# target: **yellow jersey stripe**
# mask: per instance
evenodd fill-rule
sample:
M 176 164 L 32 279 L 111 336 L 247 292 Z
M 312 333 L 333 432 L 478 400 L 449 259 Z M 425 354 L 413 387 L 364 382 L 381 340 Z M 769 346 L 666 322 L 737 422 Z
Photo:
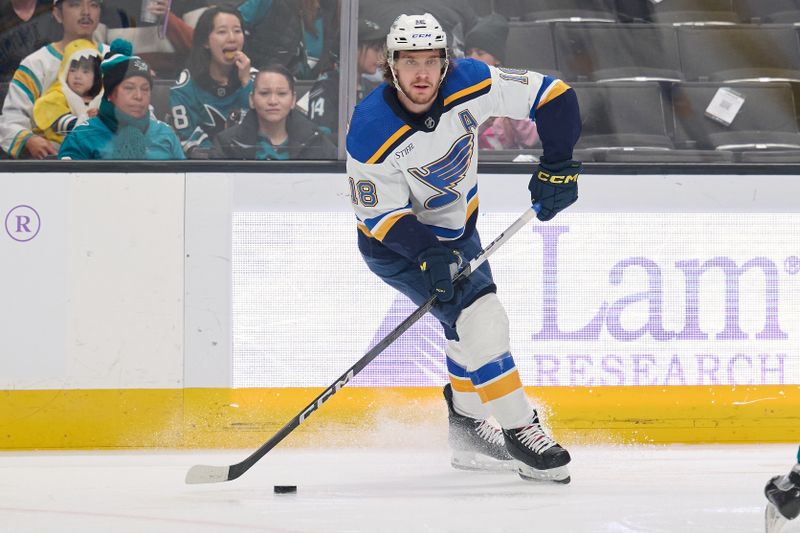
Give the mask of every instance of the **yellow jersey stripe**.
M 461 90 L 445 98 L 444 102 L 444 106 L 446 106 L 452 102 L 458 99 L 473 93 L 482 89 L 492 84 L 491 78 L 488 78 L 474 85 Z
M 357 225 L 357 229 L 361 231 L 364 235 L 370 238 L 372 238 L 373 237 L 366 225 L 362 223 L 358 223 Z
M 23 130 L 18 132 L 13 140 L 9 150 L 9 154 L 16 158 L 18 158 L 26 142 L 33 134 L 30 130 Z
M 403 210 L 385 218 L 374 228 L 372 233 L 374 237 L 382 242 L 386 235 L 389 231 L 399 219 L 412 213 L 409 211 Z
M 542 97 L 537 107 L 537 109 L 548 102 L 554 99 L 568 90 L 570 86 L 558 79 L 548 90 L 546 94 Z
M 395 142 L 403 135 L 411 129 L 411 127 L 407 125 L 403 125 L 390 137 L 383 144 L 366 162 L 368 164 L 372 164 L 376 162 L 392 145 Z
M 40 95 L 38 85 L 31 75 L 24 71 L 19 68 L 15 73 L 14 78 L 17 82 L 21 83 L 24 87 L 28 89 L 33 96 L 34 100 L 38 99 Z
M 515 369 L 499 379 L 476 388 L 481 400 L 485 403 L 502 397 L 521 388 L 522 386 L 518 371 Z
M 470 220 L 469 219 L 477 209 L 479 204 L 477 193 L 473 198 L 471 198 L 468 204 L 466 214 L 466 220 Z
M 460 378 L 453 376 L 451 373 L 449 376 L 451 385 L 453 390 L 459 392 L 469 393 L 476 392 L 476 390 L 470 379 L 464 378 Z

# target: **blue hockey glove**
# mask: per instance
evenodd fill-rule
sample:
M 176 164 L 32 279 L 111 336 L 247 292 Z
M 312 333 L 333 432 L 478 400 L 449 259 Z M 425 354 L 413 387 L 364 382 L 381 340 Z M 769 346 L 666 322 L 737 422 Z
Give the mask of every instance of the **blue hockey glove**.
M 540 202 L 542 208 L 537 215 L 538 220 L 547 221 L 551 219 L 559 212 L 578 200 L 578 178 L 583 169 L 581 162 L 571 160 L 559 163 L 551 164 L 540 163 L 529 184 L 531 195 L 532 203 Z
M 440 302 L 445 303 L 451 302 L 457 305 L 457 292 L 453 285 L 452 279 L 462 264 L 462 259 L 458 251 L 442 247 L 433 247 L 425 250 L 417 258 L 426 283 L 426 287 L 430 295 L 436 294 Z

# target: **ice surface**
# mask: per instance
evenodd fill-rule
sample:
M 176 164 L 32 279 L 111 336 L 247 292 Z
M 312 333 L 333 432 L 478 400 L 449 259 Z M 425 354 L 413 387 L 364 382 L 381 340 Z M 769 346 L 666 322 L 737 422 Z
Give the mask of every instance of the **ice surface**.
M 188 467 L 200 463 L 223 466 L 240 461 L 252 451 L 190 452 L 0 453 L 0 532 L 132 532 L 274 532 L 278 533 L 335 532 L 544 532 L 616 533 L 763 532 L 764 485 L 771 476 L 789 471 L 797 445 L 662 446 L 572 446 L 572 483 L 566 486 L 529 484 L 508 473 L 477 473 L 452 470 L 446 449 L 370 449 L 319 450 L 275 449 L 242 477 L 230 482 L 205 485 L 185 485 L 183 480 Z M 275 484 L 299 485 L 296 495 L 273 495 Z M 790 523 L 782 533 L 800 533 L 800 523 Z

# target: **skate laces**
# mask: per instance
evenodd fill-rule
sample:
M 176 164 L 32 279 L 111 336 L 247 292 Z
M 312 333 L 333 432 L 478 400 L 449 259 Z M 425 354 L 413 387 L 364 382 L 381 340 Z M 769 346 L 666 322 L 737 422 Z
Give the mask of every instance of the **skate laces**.
M 476 427 L 476 433 L 484 440 L 491 444 L 500 446 L 504 446 L 505 442 L 502 431 L 495 427 L 486 420 L 481 420 Z
M 549 449 L 557 445 L 555 441 L 547 435 L 538 421 L 538 417 L 534 417 L 534 421 L 530 424 L 517 431 L 516 436 L 521 443 L 535 452 L 535 453 L 540 454 Z

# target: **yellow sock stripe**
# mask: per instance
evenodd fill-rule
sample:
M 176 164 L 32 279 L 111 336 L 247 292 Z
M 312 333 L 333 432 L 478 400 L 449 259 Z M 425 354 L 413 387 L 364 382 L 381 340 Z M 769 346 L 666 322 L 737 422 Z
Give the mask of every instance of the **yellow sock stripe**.
M 451 373 L 449 376 L 451 385 L 454 391 L 466 393 L 473 393 L 477 391 L 471 381 L 467 378 L 461 378 L 454 376 Z
M 478 393 L 484 403 L 500 398 L 512 392 L 521 388 L 522 386 L 518 371 L 515 369 L 509 373 L 492 382 L 476 387 Z

